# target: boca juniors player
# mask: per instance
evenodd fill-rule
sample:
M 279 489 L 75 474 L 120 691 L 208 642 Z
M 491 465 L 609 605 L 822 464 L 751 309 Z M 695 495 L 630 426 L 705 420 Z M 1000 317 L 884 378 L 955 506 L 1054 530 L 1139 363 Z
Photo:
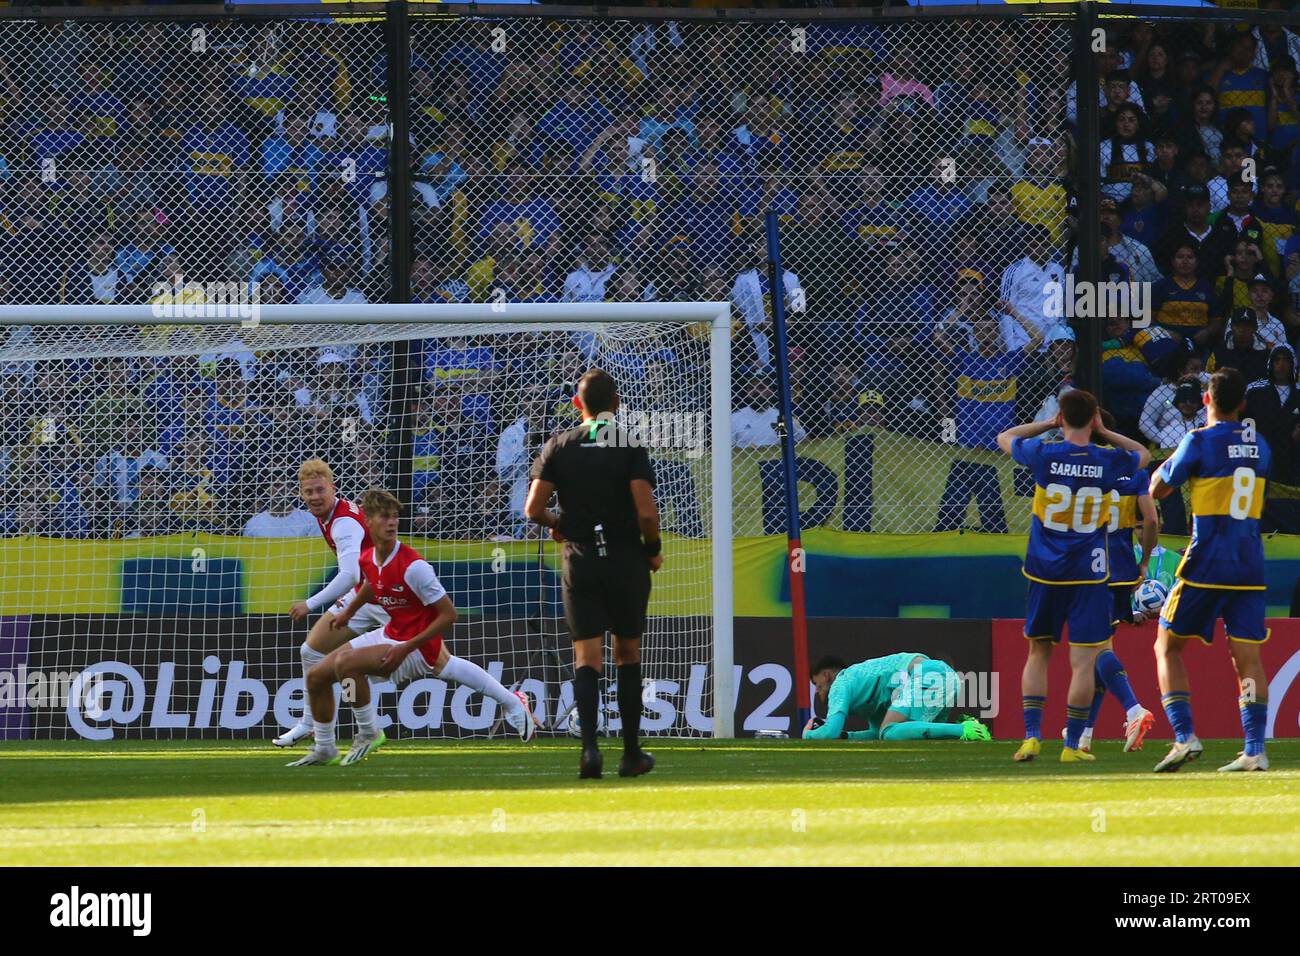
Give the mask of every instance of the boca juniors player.
M 1268 770 L 1265 748 L 1268 679 L 1262 664 L 1260 646 L 1269 638 L 1265 618 L 1264 552 L 1259 527 L 1272 456 L 1267 442 L 1248 424 L 1238 420 L 1245 401 L 1246 379 L 1235 369 L 1224 369 L 1213 374 L 1203 400 L 1207 408 L 1207 425 L 1186 434 L 1173 455 L 1154 474 L 1151 485 L 1152 496 L 1161 500 L 1186 482 L 1190 489 L 1193 518 L 1192 539 L 1177 570 L 1177 579 L 1161 612 L 1156 648 L 1157 670 L 1164 709 L 1176 736 L 1168 754 L 1153 768 L 1157 772 L 1173 772 L 1202 755 L 1203 746 L 1195 734 L 1188 679 L 1182 651 L 1192 637 L 1210 645 L 1217 619 L 1224 621 L 1229 651 L 1238 677 L 1239 708 L 1245 741 L 1241 754 L 1218 770 L 1227 772 Z
M 1110 639 L 1112 599 L 1107 586 L 1110 574 L 1107 540 L 1111 491 L 1124 479 L 1149 463 L 1150 454 L 1140 443 L 1104 428 L 1095 397 L 1086 391 L 1072 390 L 1060 396 L 1057 420 L 1019 425 L 997 435 L 998 448 L 1030 470 L 1035 483 L 1030 535 L 1023 572 L 1028 579 L 1028 604 L 1024 633 L 1030 647 L 1022 678 L 1025 738 L 1013 759 L 1023 762 L 1034 759 L 1040 753 L 1042 712 L 1046 699 L 1050 655 L 1068 628 L 1071 678 L 1067 699 L 1067 729 L 1061 762 L 1092 761 L 1095 756 L 1079 747 L 1094 695 L 1095 671 L 1099 651 Z M 1042 434 L 1060 427 L 1063 441 L 1043 441 Z M 1093 443 L 1094 437 L 1112 446 L 1106 449 Z

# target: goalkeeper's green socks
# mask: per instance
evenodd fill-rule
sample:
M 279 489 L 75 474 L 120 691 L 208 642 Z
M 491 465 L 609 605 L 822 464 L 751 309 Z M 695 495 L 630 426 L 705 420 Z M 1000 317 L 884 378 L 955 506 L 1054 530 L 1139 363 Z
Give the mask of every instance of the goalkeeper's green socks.
M 894 741 L 902 741 L 936 739 L 958 740 L 963 738 L 963 725 L 950 723 L 935 723 L 916 721 L 909 721 L 900 723 L 891 724 L 884 729 L 881 735 L 881 740 Z

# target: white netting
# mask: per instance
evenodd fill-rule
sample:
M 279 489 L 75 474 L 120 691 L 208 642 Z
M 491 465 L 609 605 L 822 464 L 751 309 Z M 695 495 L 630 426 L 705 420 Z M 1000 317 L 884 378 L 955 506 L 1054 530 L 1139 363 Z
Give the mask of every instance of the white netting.
M 644 645 L 648 733 L 712 733 L 710 327 L 650 318 L 638 322 L 460 323 L 223 327 L 123 326 L 14 328 L 2 349 L 4 450 L 0 462 L 0 552 L 16 571 L 3 611 L 21 626 L 25 665 L 33 675 L 102 674 L 104 691 L 71 709 L 58 697 L 4 712 L 20 735 L 266 735 L 291 722 L 299 701 L 297 649 L 305 634 L 284 612 L 333 577 L 332 558 L 311 515 L 297 506 L 297 464 L 321 456 L 336 470 L 340 494 L 355 500 L 372 485 L 400 489 L 410 501 L 408 541 L 430 559 L 462 614 L 450 646 L 533 696 L 538 716 L 561 730 L 571 693 L 571 651 L 559 604 L 558 549 L 522 516 L 529 466 L 547 436 L 578 421 L 571 400 L 576 379 L 588 366 L 606 367 L 621 385 L 620 420 L 643 436 L 656 466 L 667 567 L 657 578 Z M 429 680 L 384 699 L 384 712 L 410 734 L 484 735 L 497 724 L 496 705 Z

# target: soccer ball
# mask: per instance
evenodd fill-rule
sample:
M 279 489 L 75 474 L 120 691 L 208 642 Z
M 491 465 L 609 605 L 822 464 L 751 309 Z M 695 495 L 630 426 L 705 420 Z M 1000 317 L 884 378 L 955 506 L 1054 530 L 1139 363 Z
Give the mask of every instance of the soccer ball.
M 573 738 L 581 738 L 581 727 L 576 702 L 567 712 L 565 722 L 567 731 Z M 597 736 L 603 735 L 605 731 L 605 714 L 603 708 L 599 708 L 597 715 Z
M 1168 596 L 1169 590 L 1165 584 L 1155 579 L 1146 579 L 1136 589 L 1132 598 L 1132 604 L 1134 611 L 1150 617 L 1156 615 L 1162 608 Z

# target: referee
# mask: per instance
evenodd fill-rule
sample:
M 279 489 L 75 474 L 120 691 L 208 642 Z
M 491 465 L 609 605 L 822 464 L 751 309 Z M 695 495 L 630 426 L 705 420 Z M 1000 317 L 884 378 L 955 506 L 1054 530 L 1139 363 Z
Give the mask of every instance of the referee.
M 651 573 L 661 567 L 658 511 L 653 497 L 654 475 L 647 450 L 611 421 L 620 401 L 614 379 L 602 369 L 591 369 L 580 378 L 574 403 L 584 418 L 582 425 L 551 437 L 533 464 L 525 513 L 530 520 L 550 530 L 552 538 L 563 543 L 563 598 L 566 620 L 574 643 L 575 669 L 574 691 L 583 740 L 579 778 L 601 778 L 603 758 L 597 746 L 598 689 L 603 663 L 604 634 L 612 631 L 617 672 L 617 695 L 624 749 L 618 775 L 631 778 L 651 771 L 654 757 L 640 748 L 639 731 L 642 710 L 640 648 L 651 587 Z M 559 515 L 547 509 L 552 493 L 558 493 Z

